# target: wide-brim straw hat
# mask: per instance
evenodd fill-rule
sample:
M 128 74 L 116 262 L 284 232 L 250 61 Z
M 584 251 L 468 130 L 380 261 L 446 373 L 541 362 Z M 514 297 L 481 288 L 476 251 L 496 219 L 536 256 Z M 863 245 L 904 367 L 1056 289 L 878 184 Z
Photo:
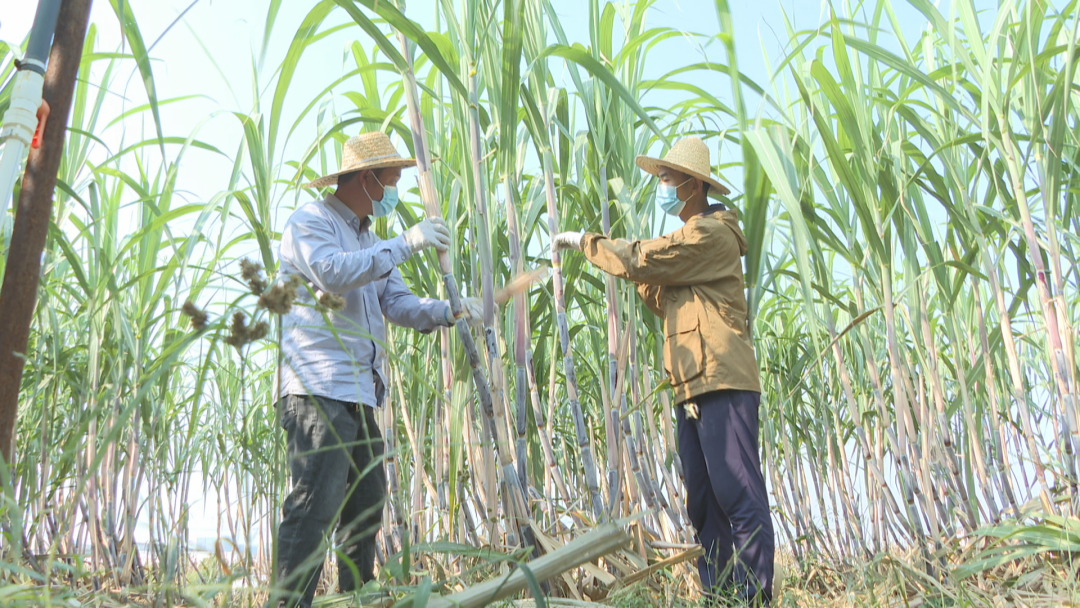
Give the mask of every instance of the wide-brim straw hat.
M 665 155 L 662 159 L 641 155 L 636 158 L 637 165 L 643 170 L 653 175 L 658 175 L 662 168 L 669 168 L 699 179 L 710 184 L 709 195 L 717 194 L 727 195 L 731 191 L 712 176 L 709 147 L 697 136 L 688 136 L 677 141 Z
M 312 188 L 319 189 L 337 183 L 337 178 L 341 175 L 367 169 L 378 169 L 390 167 L 411 167 L 416 165 L 416 159 L 401 157 L 385 132 L 380 131 L 361 134 L 348 139 L 343 146 L 343 154 L 339 171 L 322 176 L 302 186 L 304 188 Z

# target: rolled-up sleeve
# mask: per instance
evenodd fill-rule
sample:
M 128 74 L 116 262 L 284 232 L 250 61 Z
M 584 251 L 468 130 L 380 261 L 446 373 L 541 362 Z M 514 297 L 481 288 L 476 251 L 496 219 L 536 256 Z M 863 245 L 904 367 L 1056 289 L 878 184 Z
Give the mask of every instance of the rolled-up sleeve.
M 738 254 L 738 245 L 733 238 L 725 238 L 722 233 L 718 234 L 701 227 L 697 222 L 692 222 L 671 234 L 652 239 L 632 241 L 613 239 L 597 234 L 585 234 L 582 240 L 582 250 L 588 261 L 605 272 L 634 282 L 652 285 L 690 285 L 721 278 L 722 267 L 708 260 L 725 259 L 726 255 Z
M 288 262 L 323 291 L 334 293 L 345 293 L 386 276 L 411 256 L 411 249 L 401 236 L 385 241 L 380 241 L 371 247 L 355 251 L 343 251 L 332 222 L 310 214 L 308 217 L 291 219 L 283 231 L 279 252 L 282 259 Z
M 390 273 L 379 296 L 382 312 L 389 321 L 397 325 L 412 328 L 427 333 L 439 327 L 445 327 L 449 325 L 446 320 L 449 316 L 449 305 L 447 301 L 417 296 L 410 291 L 404 282 L 399 271 L 395 268 Z

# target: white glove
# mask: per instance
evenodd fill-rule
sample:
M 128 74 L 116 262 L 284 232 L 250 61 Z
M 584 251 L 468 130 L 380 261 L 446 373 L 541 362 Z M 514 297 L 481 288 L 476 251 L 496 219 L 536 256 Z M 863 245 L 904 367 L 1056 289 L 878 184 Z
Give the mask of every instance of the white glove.
M 442 218 L 435 217 L 423 220 L 407 230 L 403 235 L 406 242 L 414 254 L 426 247 L 434 247 L 438 252 L 448 251 L 450 244 L 450 232 Z
M 563 232 L 555 235 L 552 240 L 552 247 L 556 249 L 573 249 L 579 251 L 582 249 L 582 242 L 584 235 L 582 232 Z
M 483 303 L 481 299 L 470 297 L 462 298 L 462 305 L 463 309 L 466 314 L 466 319 L 470 325 L 477 326 L 483 324 Z
M 477 326 L 483 323 L 483 302 L 477 298 L 467 297 L 461 299 L 464 316 L 469 325 Z M 454 323 L 452 309 L 447 301 L 446 321 L 451 327 Z

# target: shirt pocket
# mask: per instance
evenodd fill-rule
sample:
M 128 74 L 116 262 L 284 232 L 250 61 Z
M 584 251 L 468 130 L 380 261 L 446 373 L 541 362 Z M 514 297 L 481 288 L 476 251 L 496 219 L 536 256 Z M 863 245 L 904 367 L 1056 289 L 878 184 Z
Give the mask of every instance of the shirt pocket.
M 704 373 L 704 338 L 697 309 L 690 307 L 685 307 L 671 315 L 666 319 L 664 350 L 665 368 L 673 386 L 678 386 L 696 378 Z

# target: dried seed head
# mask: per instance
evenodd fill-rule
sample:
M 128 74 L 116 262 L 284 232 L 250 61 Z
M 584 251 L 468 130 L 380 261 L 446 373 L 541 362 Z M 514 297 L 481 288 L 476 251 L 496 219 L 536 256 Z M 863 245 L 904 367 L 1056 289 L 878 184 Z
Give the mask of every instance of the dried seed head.
M 244 344 L 248 329 L 247 328 L 245 315 L 241 312 L 236 312 L 232 318 L 232 323 L 230 327 L 230 335 L 224 339 L 224 342 L 233 346 L 238 349 Z
M 297 291 L 302 284 L 300 277 L 296 275 L 290 275 L 286 280 L 277 282 L 260 296 L 258 306 L 266 309 L 273 313 L 281 315 L 286 314 L 291 310 L 291 306 L 297 296 Z
M 344 309 L 346 303 L 344 298 L 340 295 L 332 293 L 320 293 L 318 300 L 319 305 L 329 310 L 336 311 Z
M 249 330 L 249 341 L 251 342 L 263 339 L 269 334 L 269 324 L 264 321 L 259 321 Z
M 232 323 L 230 327 L 230 335 L 225 338 L 224 342 L 233 346 L 239 350 L 247 344 L 265 338 L 269 331 L 269 325 L 264 321 L 260 321 L 252 326 L 247 325 L 244 313 L 240 312 L 235 312 L 232 318 Z
M 254 295 L 261 295 L 266 290 L 267 282 L 262 275 L 262 266 L 243 257 L 240 261 L 242 278 L 249 286 Z
M 181 310 L 182 314 L 190 317 L 190 322 L 193 329 L 198 330 L 206 329 L 208 318 L 207 313 L 198 308 L 194 303 L 189 300 L 183 304 Z

